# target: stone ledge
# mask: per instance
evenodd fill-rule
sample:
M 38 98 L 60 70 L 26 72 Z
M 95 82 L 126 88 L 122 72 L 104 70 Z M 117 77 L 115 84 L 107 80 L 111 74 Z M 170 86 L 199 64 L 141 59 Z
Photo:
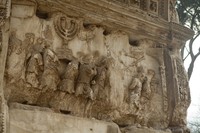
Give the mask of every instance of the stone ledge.
M 95 120 L 76 117 L 55 113 L 36 110 L 33 111 L 29 110 L 17 109 L 11 108 L 9 112 L 10 116 L 10 133 L 120 133 L 120 131 L 117 125 L 113 123 L 106 122 Z
M 96 120 L 94 119 L 90 119 L 77 117 L 55 113 L 50 109 L 49 108 L 41 107 L 26 105 L 16 103 L 12 103 L 9 105 L 10 111 L 9 109 L 10 125 L 10 133 L 171 133 L 170 129 L 164 130 L 156 130 L 152 128 L 142 127 L 138 127 L 134 126 L 123 128 L 122 127 L 121 132 L 119 128 L 115 123 Z
M 140 128 L 133 126 L 128 128 L 122 129 L 122 133 L 171 133 L 171 131 L 169 129 L 165 130 L 156 130 L 152 128 L 142 127 Z

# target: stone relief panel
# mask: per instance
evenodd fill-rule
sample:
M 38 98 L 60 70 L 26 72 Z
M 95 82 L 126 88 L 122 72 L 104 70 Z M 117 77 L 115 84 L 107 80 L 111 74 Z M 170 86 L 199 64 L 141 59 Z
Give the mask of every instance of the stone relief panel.
M 162 48 L 158 48 L 156 42 L 149 40 L 142 40 L 133 42 L 129 42 L 129 38 L 127 34 L 121 31 L 115 31 L 105 34 L 106 28 L 102 26 L 93 24 L 84 24 L 84 20 L 80 20 L 77 18 L 70 17 L 62 13 L 52 13 L 48 19 L 39 18 L 32 10 L 23 16 L 15 14 L 11 17 L 11 32 L 9 42 L 9 47 L 7 63 L 7 68 L 5 76 L 6 82 L 6 97 L 9 103 L 16 102 L 30 105 L 46 107 L 50 108 L 56 112 L 77 116 L 93 118 L 102 120 L 113 121 L 121 125 L 137 124 L 143 126 L 159 127 L 166 128 L 168 124 L 163 124 L 167 115 L 167 106 L 165 67 L 163 63 L 159 57 L 163 57 L 162 52 L 154 52 L 157 51 L 162 51 Z M 158 7 L 153 8 L 158 5 L 157 0 L 152 0 L 152 12 L 158 12 Z M 137 6 L 147 6 L 140 3 L 143 1 L 131 0 L 128 2 Z M 22 10 L 20 8 L 14 10 Z

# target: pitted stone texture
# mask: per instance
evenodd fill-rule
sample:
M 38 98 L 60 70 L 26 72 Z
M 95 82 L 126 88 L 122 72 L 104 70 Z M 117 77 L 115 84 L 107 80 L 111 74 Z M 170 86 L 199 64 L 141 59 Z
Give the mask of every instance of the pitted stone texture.
M 0 76 L 0 94 L 2 107 L 8 103 L 10 110 L 11 133 L 25 133 L 29 132 L 33 133 L 57 132 L 78 133 L 91 132 L 106 133 L 119 132 L 118 127 L 102 122 L 85 119 L 83 118 L 93 118 L 104 121 L 113 121 L 121 127 L 125 127 L 135 125 L 139 125 L 152 128 L 135 128 L 124 132 L 151 133 L 163 133 L 155 129 L 167 129 L 173 127 L 182 128 L 186 128 L 186 111 L 190 102 L 190 95 L 187 77 L 184 70 L 182 61 L 179 56 L 179 49 L 183 43 L 192 36 L 192 31 L 177 24 L 168 22 L 168 3 L 174 4 L 172 0 L 163 1 L 159 0 L 75 0 L 12 0 L 12 5 L 9 9 L 11 13 L 9 21 L 4 23 L 10 28 L 0 27 L 0 45 L 2 49 L 0 57 L 0 74 L 5 77 Z M 53 113 L 53 109 L 58 112 L 74 116 L 72 117 Z M 5 128 L 4 119 L 6 115 L 0 121 L 3 130 Z M 12 102 L 35 106 L 26 106 L 14 104 L 11 105 Z M 167 21 L 160 21 L 162 17 Z M 7 101 L 3 102 L 4 96 Z M 173 8 L 170 12 L 175 12 Z M 0 113 L 3 113 L 0 108 Z M 9 2 L 10 0 L 3 0 Z
M 113 123 L 104 122 L 95 120 L 81 118 L 55 113 L 49 112 L 28 110 L 16 109 L 11 109 L 10 112 L 10 133 L 121 133 L 119 130 L 117 125 Z
M 132 127 L 126 128 L 122 130 L 122 133 L 172 133 L 169 129 L 165 130 L 166 131 L 152 129 L 152 128 L 143 127 L 139 128 L 134 126 Z

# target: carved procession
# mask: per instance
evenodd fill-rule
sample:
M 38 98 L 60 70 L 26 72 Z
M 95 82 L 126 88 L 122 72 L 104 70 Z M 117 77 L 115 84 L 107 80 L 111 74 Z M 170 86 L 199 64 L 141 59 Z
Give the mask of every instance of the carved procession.
M 186 133 L 186 111 L 190 103 L 190 95 L 187 77 L 179 56 L 179 49 L 184 41 L 188 40 L 192 31 L 177 24 L 178 20 L 174 5 L 175 0 L 169 0 L 165 1 L 161 0 L 85 0 L 81 1 L 59 0 L 54 1 L 50 0 L 3 0 L 2 9 L 0 13 L 0 59 L 2 64 L 1 90 L 0 101 L 2 105 L 0 109 L 2 117 L 0 120 L 2 133 L 10 133 L 6 130 L 6 121 L 10 119 L 5 117 L 15 109 L 24 110 L 42 110 L 47 114 L 51 112 L 57 113 L 66 116 L 78 117 L 91 120 L 95 119 L 101 121 L 115 123 L 121 131 L 116 132 L 130 133 L 126 130 L 132 126 L 135 128 L 145 130 L 144 132 L 163 130 L 158 133 L 175 133 L 179 130 Z M 12 130 L 12 120 L 18 117 L 10 118 Z M 174 30 L 169 29 L 170 25 Z M 169 129 L 169 132 L 164 130 Z

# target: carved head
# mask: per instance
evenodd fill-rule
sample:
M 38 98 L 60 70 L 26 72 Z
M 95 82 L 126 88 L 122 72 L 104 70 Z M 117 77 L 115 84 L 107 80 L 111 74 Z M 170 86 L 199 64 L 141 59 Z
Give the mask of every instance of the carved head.
M 26 33 L 25 36 L 28 40 L 29 39 L 35 38 L 35 35 L 32 33 Z
M 152 76 L 152 78 L 155 74 L 155 72 L 153 70 L 149 69 L 148 68 L 147 74 Z
M 94 59 L 93 55 L 87 54 L 82 58 L 82 60 L 85 64 L 86 63 L 90 64 L 91 63 L 95 60 Z
M 26 33 L 25 36 L 26 39 L 28 39 L 29 43 L 33 43 L 34 42 L 35 34 L 31 33 Z
M 43 44 L 44 46 L 44 48 L 50 48 L 50 44 L 45 41 Z
M 44 42 L 44 38 L 38 38 L 37 41 L 38 44 L 42 44 Z
M 73 69 L 74 70 L 78 70 L 79 62 L 74 60 L 72 61 L 68 64 L 67 68 L 72 68 L 69 70 Z
M 44 39 L 42 38 L 38 38 L 36 44 L 33 46 L 34 50 L 40 52 L 40 53 L 43 52 L 43 51 L 45 47 L 44 43 Z

